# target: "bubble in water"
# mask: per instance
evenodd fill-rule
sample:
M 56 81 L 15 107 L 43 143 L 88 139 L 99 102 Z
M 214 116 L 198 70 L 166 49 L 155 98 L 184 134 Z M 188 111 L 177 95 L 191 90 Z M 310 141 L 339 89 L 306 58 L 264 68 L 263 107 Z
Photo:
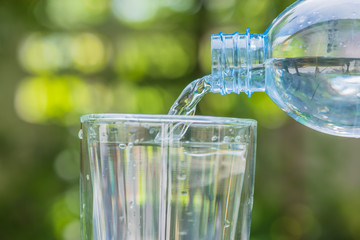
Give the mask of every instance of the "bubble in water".
M 226 136 L 225 136 L 223 141 L 226 142 L 230 142 L 230 137 Z
M 88 175 L 87 173 L 86 178 L 89 182 L 90 178 L 89 173 Z
M 78 135 L 79 139 L 83 139 L 83 131 L 81 128 L 78 133 Z
M 150 128 L 149 132 L 150 134 L 154 134 L 155 132 L 155 128 Z
M 131 142 L 129 142 L 128 145 L 129 148 L 132 148 L 133 147 L 133 143 Z
M 215 81 L 211 75 L 207 75 L 209 76 L 204 76 L 204 77 L 193 81 L 185 87 L 185 88 L 170 109 L 171 110 L 167 113 L 170 115 L 194 115 L 196 110 L 196 106 L 197 104 L 203 97 L 206 93 L 210 92 L 211 88 L 211 86 L 210 82 L 211 82 Z
M 139 139 L 135 139 L 134 143 L 137 144 L 139 143 Z
M 88 135 L 91 140 L 92 140 L 96 139 L 96 135 L 95 131 L 93 127 L 89 127 L 88 131 Z
M 211 140 L 213 141 L 217 141 L 218 137 L 216 136 L 212 136 Z
M 120 143 L 119 146 L 120 149 L 125 149 L 126 148 L 126 144 Z
M 319 112 L 322 113 L 328 113 L 329 112 L 329 108 L 327 106 L 323 106 L 325 107 L 319 109 Z
M 83 203 L 82 208 L 85 209 L 85 204 L 84 205 Z
M 134 201 L 130 201 L 129 206 L 130 209 L 133 209 L 134 207 Z
M 240 136 L 236 136 L 235 139 L 236 142 L 240 142 L 241 141 L 241 137 Z

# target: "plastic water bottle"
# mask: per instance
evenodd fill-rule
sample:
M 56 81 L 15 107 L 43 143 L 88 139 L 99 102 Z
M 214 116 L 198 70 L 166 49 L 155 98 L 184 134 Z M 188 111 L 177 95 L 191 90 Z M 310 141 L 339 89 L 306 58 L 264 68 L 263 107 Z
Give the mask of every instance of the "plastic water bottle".
M 232 34 L 217 34 L 211 36 L 212 60 L 212 74 L 214 80 L 210 82 L 212 92 L 217 92 L 223 94 L 246 92 L 250 97 L 253 92 L 260 92 L 265 91 L 274 102 L 285 112 L 299 122 L 318 131 L 334 135 L 349 137 L 360 137 L 360 0 L 302 0 L 294 3 L 276 18 L 264 34 L 250 34 L 249 29 L 243 34 L 236 33 Z

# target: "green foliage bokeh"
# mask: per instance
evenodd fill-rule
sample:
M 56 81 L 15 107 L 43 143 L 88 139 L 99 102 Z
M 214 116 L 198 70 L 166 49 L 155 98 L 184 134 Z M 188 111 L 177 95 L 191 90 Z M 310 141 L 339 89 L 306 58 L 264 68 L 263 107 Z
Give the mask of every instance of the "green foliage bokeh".
M 80 115 L 88 113 L 107 112 L 165 114 L 186 84 L 195 79 L 210 73 L 210 33 L 243 31 L 249 26 L 252 33 L 262 33 L 279 13 L 295 1 L 291 0 L 63 0 L 3 0 L 0 4 L 0 101 L 2 109 L 0 124 L 0 239 L 61 239 L 68 240 L 80 238 L 79 207 L 79 141 L 77 136 Z M 257 93 L 250 97 L 232 94 L 225 96 L 210 94 L 199 104 L 197 114 L 249 118 L 254 118 L 259 122 L 255 195 L 251 239 L 257 240 L 270 239 L 278 240 L 315 239 L 360 239 L 360 177 L 359 140 L 338 138 L 317 133 L 300 125 L 286 115 L 263 93 Z

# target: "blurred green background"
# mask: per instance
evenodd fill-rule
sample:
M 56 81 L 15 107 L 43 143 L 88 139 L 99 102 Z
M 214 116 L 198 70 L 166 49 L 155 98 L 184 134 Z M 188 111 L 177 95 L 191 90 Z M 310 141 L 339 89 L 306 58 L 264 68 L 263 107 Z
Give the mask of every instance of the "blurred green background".
M 243 31 L 249 26 L 252 33 L 263 33 L 272 20 L 293 0 L 84 0 L 1 0 L 0 5 L 0 100 L 2 111 L 0 122 L 0 239 L 62 239 L 67 240 L 80 239 L 79 208 L 79 140 L 77 136 L 80 124 L 79 116 L 86 113 L 107 112 L 165 114 L 186 84 L 194 79 L 210 73 L 210 33 Z M 255 196 L 251 240 L 342 239 L 360 239 L 360 139 L 349 139 L 325 135 L 306 128 L 291 119 L 273 104 L 265 94 L 256 93 L 249 99 L 246 94 L 221 96 L 216 94 L 210 94 L 199 104 L 197 114 L 251 118 L 259 121 Z

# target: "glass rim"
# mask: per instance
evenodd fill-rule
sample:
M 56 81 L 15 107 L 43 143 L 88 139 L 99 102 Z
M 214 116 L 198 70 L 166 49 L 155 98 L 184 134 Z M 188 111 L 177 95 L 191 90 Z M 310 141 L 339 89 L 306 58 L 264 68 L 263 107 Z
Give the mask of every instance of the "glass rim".
M 94 122 L 103 123 L 112 123 L 117 121 L 138 122 L 157 122 L 161 123 L 184 122 L 196 123 L 211 124 L 225 124 L 232 125 L 253 126 L 257 126 L 257 121 L 253 119 L 240 118 L 226 117 L 208 116 L 200 115 L 176 115 L 154 114 L 134 114 L 112 113 L 98 113 L 94 114 L 90 114 L 82 115 L 80 118 L 81 123 L 85 123 L 89 122 L 96 123 Z

